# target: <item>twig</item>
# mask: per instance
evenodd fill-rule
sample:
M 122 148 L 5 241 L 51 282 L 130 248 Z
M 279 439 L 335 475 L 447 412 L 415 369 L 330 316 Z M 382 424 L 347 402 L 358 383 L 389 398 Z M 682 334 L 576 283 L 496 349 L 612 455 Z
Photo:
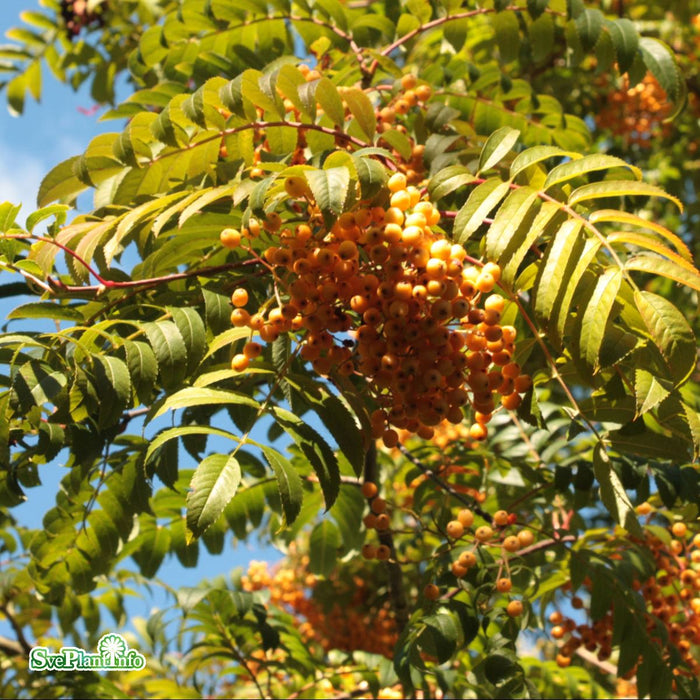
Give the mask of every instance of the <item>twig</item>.
M 396 552 L 392 532 L 388 531 L 379 531 L 378 536 L 380 543 L 389 547 L 391 554 L 391 559 L 385 562 L 388 570 L 389 582 L 389 592 L 399 634 L 402 633 L 408 621 L 408 606 L 403 585 L 403 575 L 401 567 L 396 560 Z M 364 482 L 377 482 L 378 472 L 376 444 L 371 442 L 366 454 L 364 470 Z
M 0 612 L 5 615 L 17 638 L 17 643 L 25 655 L 29 655 L 32 647 L 27 640 L 22 629 L 10 609 L 11 602 L 0 605 Z
M 460 501 L 471 509 L 490 524 L 492 523 L 492 516 L 481 508 L 474 500 L 454 490 L 451 485 L 438 476 L 433 470 L 426 466 L 419 460 L 403 445 L 399 443 L 398 449 L 416 466 L 430 479 L 436 483 L 456 499 Z

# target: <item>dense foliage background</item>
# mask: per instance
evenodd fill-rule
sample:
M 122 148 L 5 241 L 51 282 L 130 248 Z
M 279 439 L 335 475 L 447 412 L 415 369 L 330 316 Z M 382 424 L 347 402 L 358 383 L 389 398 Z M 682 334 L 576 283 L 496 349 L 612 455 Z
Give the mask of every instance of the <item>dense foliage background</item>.
M 0 52 L 8 108 L 18 116 L 52 78 L 76 88 L 86 84 L 114 127 L 47 174 L 23 226 L 15 202 L 0 204 L 0 295 L 14 304 L 0 336 L 0 548 L 0 615 L 13 635 L 0 638 L 0 692 L 3 697 L 697 697 L 700 647 L 699 406 L 696 336 L 700 274 L 697 269 L 700 8 L 694 3 L 552 0 L 438 1 L 42 0 L 42 11 L 25 11 Z M 31 646 L 96 648 L 102 634 L 127 628 L 129 644 L 147 655 L 146 669 L 121 673 L 30 671 L 27 660 Z M 255 538 L 280 548 L 285 559 L 189 587 L 157 577 L 166 559 L 196 568 L 200 552 L 221 553 L 227 540 Z M 19 521 L 13 509 L 32 497 L 46 468 L 65 475 L 39 530 Z M 129 621 L 128 597 L 148 587 L 163 587 L 171 603 L 144 621 Z M 88 212 L 72 206 L 83 192 L 93 197 Z M 115 103 L 118 81 L 128 86 L 128 99 Z

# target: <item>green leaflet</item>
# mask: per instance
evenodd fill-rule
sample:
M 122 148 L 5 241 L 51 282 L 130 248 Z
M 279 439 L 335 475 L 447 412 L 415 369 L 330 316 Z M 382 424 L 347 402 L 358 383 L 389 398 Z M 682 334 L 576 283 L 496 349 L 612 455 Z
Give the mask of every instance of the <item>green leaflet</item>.
M 92 355 L 93 369 L 96 387 L 100 397 L 99 412 L 99 427 L 103 429 L 118 423 L 123 413 L 131 404 L 131 382 L 127 365 L 120 359 L 106 355 Z
M 603 181 L 582 186 L 573 191 L 569 197 L 568 202 L 570 206 L 593 199 L 626 196 L 649 196 L 660 197 L 670 200 L 683 212 L 683 205 L 677 198 L 669 194 L 660 188 L 645 182 L 633 181 Z
M 580 241 L 582 222 L 574 220 L 567 220 L 562 224 L 547 248 L 538 273 L 538 280 L 535 286 L 535 311 L 543 319 L 550 319 L 557 299 L 562 293 L 567 264 L 572 260 L 572 252 L 576 243 Z
M 694 369 L 696 362 L 696 341 L 692 330 L 682 313 L 670 302 L 662 297 L 647 291 L 635 291 L 634 298 L 636 306 L 640 313 L 651 338 L 665 359 L 670 376 L 678 386 L 682 384 Z
M 624 266 L 626 270 L 635 270 L 663 276 L 685 285 L 697 291 L 700 291 L 700 274 L 697 269 L 693 269 L 685 264 L 681 265 L 669 260 L 653 254 L 646 254 L 642 253 L 629 258 L 625 262 Z
M 342 213 L 350 184 L 350 173 L 347 167 L 336 167 L 325 170 L 305 170 L 304 173 L 317 204 L 322 212 L 326 226 L 330 229 L 338 216 Z
M 219 517 L 228 503 L 234 496 L 241 479 L 241 470 L 238 461 L 234 455 L 213 454 L 206 457 L 197 467 L 190 483 L 190 490 L 187 495 L 187 527 L 195 538 L 201 536 Z
M 535 219 L 539 209 L 540 202 L 538 192 L 528 187 L 523 187 L 510 192 L 499 208 L 493 221 L 486 235 L 486 254 L 488 259 L 500 262 L 503 254 L 511 245 L 520 242 L 527 234 Z
M 309 571 L 323 576 L 327 576 L 333 571 L 341 542 L 340 534 L 335 524 L 327 518 L 322 520 L 312 530 L 309 543 Z
M 186 373 L 188 356 L 186 343 L 176 324 L 171 321 L 145 322 L 142 327 L 153 349 L 157 359 L 161 381 L 164 387 L 172 389 L 181 383 Z
M 669 396 L 673 388 L 668 382 L 656 377 L 648 371 L 640 368 L 635 371 L 635 395 L 637 406 L 637 415 L 642 415 L 654 408 Z
M 636 56 L 639 45 L 639 35 L 632 21 L 625 18 L 612 20 L 606 20 L 605 25 L 612 40 L 615 48 L 620 73 L 625 73 L 630 69 Z
M 286 525 L 291 525 L 295 521 L 301 510 L 303 498 L 302 480 L 298 472 L 291 463 L 276 450 L 268 446 L 262 446 L 263 454 L 274 471 L 277 482 Z
M 609 457 L 600 442 L 594 448 L 593 465 L 595 475 L 600 487 L 600 495 L 603 502 L 614 519 L 631 534 L 642 537 L 643 533 L 634 509 L 617 474 L 614 469 Z
M 166 398 L 151 418 L 156 418 L 170 410 L 175 410 L 187 407 L 209 405 L 240 405 L 258 408 L 260 404 L 254 399 L 244 394 L 230 390 L 212 389 L 201 387 L 186 387 Z
M 623 167 L 627 168 L 634 174 L 637 179 L 641 179 L 642 174 L 640 169 L 619 158 L 603 154 L 592 154 L 555 166 L 548 174 L 542 189 L 545 190 L 559 183 L 596 171 L 619 167 Z
M 533 165 L 537 164 L 554 157 L 559 157 L 580 158 L 581 156 L 574 152 L 567 151 L 555 146 L 544 145 L 529 148 L 517 155 L 513 161 L 510 168 L 510 177 L 512 181 L 521 173 Z
M 582 355 L 586 362 L 596 370 L 599 368 L 599 354 L 611 311 L 622 282 L 622 272 L 617 266 L 605 270 L 598 278 L 591 297 L 583 314 L 581 329 L 580 344 Z
M 374 107 L 370 100 L 364 92 L 357 88 L 347 88 L 341 91 L 342 98 L 348 107 L 360 128 L 370 143 L 372 143 L 376 132 L 376 116 Z
M 326 510 L 330 509 L 337 498 L 340 484 L 340 472 L 336 456 L 326 442 L 315 430 L 296 415 L 280 407 L 276 406 L 271 409 L 271 413 L 280 426 L 294 441 L 309 461 L 318 478 L 324 495 Z
M 521 131 L 505 126 L 491 133 L 484 146 L 480 155 L 479 164 L 477 175 L 492 168 L 500 162 L 511 150 L 517 142 Z
M 502 182 L 499 178 L 495 177 L 487 180 L 474 189 L 465 203 L 455 217 L 453 228 L 453 237 L 459 244 L 464 244 L 475 231 L 482 225 L 483 221 L 506 195 L 510 188 L 509 182 Z

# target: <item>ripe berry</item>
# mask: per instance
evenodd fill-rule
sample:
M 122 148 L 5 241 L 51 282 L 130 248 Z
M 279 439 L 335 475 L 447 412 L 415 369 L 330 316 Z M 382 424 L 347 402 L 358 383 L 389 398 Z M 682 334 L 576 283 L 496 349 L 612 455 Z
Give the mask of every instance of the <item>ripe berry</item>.
M 523 603 L 518 600 L 511 600 L 506 607 L 506 611 L 509 617 L 513 618 L 518 617 L 522 614 L 523 610 Z
M 391 555 L 391 551 L 388 545 L 381 544 L 377 547 L 376 558 L 381 561 L 385 561 L 389 559 Z
M 286 191 L 291 197 L 298 198 L 303 197 L 309 191 L 308 184 L 305 178 L 296 176 L 290 176 L 285 179 L 284 187 Z
M 227 248 L 233 249 L 237 248 L 240 244 L 241 240 L 241 232 L 231 228 L 227 228 L 222 230 L 220 234 L 220 241 L 223 246 Z
M 508 593 L 512 587 L 512 583 L 511 579 L 504 577 L 497 579 L 496 585 L 496 589 L 501 593 Z
M 447 534 L 451 537 L 457 539 L 463 535 L 464 531 L 464 527 L 462 523 L 458 520 L 453 520 L 448 522 L 446 528 Z
M 243 288 L 238 288 L 233 291 L 231 298 L 232 304 L 236 307 L 242 307 L 247 304 L 249 299 L 249 295 L 247 290 Z
M 470 509 L 466 508 L 460 510 L 457 517 L 460 523 L 466 528 L 470 527 L 473 523 L 474 519 L 474 514 Z
M 376 483 L 367 481 L 363 483 L 361 489 L 362 494 L 366 499 L 371 499 L 377 496 L 378 490 Z
M 440 595 L 440 591 L 437 585 L 433 583 L 428 583 L 425 587 L 423 592 L 425 597 L 429 600 L 433 601 L 437 599 Z
M 494 513 L 493 517 L 493 521 L 495 525 L 501 527 L 505 527 L 508 523 L 508 512 L 504 510 L 499 510 Z
M 386 508 L 386 500 L 380 497 L 375 497 L 372 502 L 370 506 L 371 510 L 376 514 L 380 514 L 385 512 Z
M 671 531 L 674 537 L 681 538 L 685 537 L 687 530 L 687 525 L 683 522 L 676 522 L 671 526 Z
M 475 537 L 478 541 L 483 542 L 490 540 L 493 536 L 493 531 L 491 527 L 485 525 L 477 528 L 475 532 Z
M 376 558 L 377 554 L 377 546 L 372 544 L 367 543 L 363 545 L 362 550 L 362 555 L 364 559 L 370 560 Z
M 232 369 L 236 371 L 244 371 L 249 365 L 249 359 L 243 353 L 237 354 L 232 358 L 231 365 Z

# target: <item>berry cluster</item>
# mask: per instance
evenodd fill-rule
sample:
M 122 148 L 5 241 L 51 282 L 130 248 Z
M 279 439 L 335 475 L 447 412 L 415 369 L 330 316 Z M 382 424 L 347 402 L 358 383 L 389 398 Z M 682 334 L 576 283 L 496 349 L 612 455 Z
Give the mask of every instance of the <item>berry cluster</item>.
M 692 677 L 700 675 L 700 661 L 697 653 L 700 642 L 700 534 L 690 537 L 686 523 L 677 521 L 669 528 L 672 539 L 666 542 L 647 529 L 644 540 L 638 543 L 651 552 L 656 564 L 656 574 L 645 581 L 633 580 L 633 587 L 643 599 L 646 607 L 645 623 L 648 634 L 657 642 L 664 655 L 669 655 L 671 647 L 675 648 L 685 667 L 675 671 Z M 550 614 L 549 619 L 553 626 L 550 633 L 551 637 L 562 642 L 556 660 L 560 667 L 568 666 L 576 650 L 582 647 L 602 661 L 607 660 L 612 654 L 614 612 L 610 609 L 596 621 L 578 622 L 556 610 Z M 571 605 L 574 609 L 583 609 L 586 605 L 580 596 L 572 596 Z M 648 503 L 638 507 L 639 514 L 649 514 L 653 510 Z M 592 582 L 588 578 L 584 580 L 584 587 L 590 589 Z M 665 634 L 659 633 L 665 627 Z M 634 676 L 634 668 L 629 675 Z
M 252 314 L 244 308 L 249 302 L 247 291 L 237 288 L 232 297 L 232 325 L 249 328 L 267 343 L 284 333 L 297 333 L 299 354 L 321 375 L 362 376 L 377 407 L 371 415 L 372 432 L 389 448 L 398 445 L 400 428 L 429 439 L 443 419 L 456 424 L 464 419 L 462 407 L 471 403 L 474 422 L 469 431 L 474 441 L 487 437 L 487 424 L 499 402 L 506 409 L 516 409 L 532 381 L 513 360 L 516 328 L 498 324 L 506 302 L 500 294 L 491 294 L 501 275 L 495 263 L 471 264 L 463 247 L 452 243 L 434 229 L 441 215 L 400 172 L 389 178 L 390 207 L 358 207 L 341 215 L 328 231 L 324 225 L 304 177 L 287 177 L 284 188 L 291 199 L 307 207 L 308 222 L 288 228 L 277 212 L 270 212 L 263 224 L 253 219 L 241 232 L 228 228 L 221 233 L 221 244 L 230 248 L 245 247 L 254 255 L 250 242 L 265 230 L 275 243 L 264 250 L 262 260 L 272 274 L 278 304 Z M 253 340 L 232 361 L 233 368 L 241 372 L 263 348 Z
M 299 623 L 299 631 L 307 642 L 320 645 L 325 652 L 334 649 L 351 652 L 357 650 L 381 654 L 391 659 L 398 635 L 388 602 L 378 598 L 370 583 L 358 575 L 340 577 L 337 573 L 323 581 L 324 590 L 317 595 L 318 579 L 307 571 L 308 558 L 302 557 L 293 568 L 278 567 L 271 572 L 267 564 L 263 562 L 251 562 L 248 572 L 240 581 L 245 591 L 265 591 L 269 593 L 271 605 L 292 614 Z M 323 600 L 333 600 L 332 605 L 324 605 Z
M 634 144 L 643 148 L 647 148 L 670 133 L 671 125 L 663 121 L 669 116 L 671 108 L 665 92 L 656 79 L 651 73 L 647 73 L 643 81 L 630 88 L 627 76 L 623 78 L 624 83 L 622 88 L 605 94 L 601 91 L 602 100 L 596 115 L 596 120 L 598 127 L 624 139 L 627 144 Z M 605 76 L 602 81 L 608 81 Z
M 71 39 L 79 34 L 81 29 L 90 25 L 101 26 L 104 24 L 103 12 L 104 10 L 104 3 L 97 6 L 93 12 L 89 9 L 87 0 L 61 0 L 60 12 L 66 27 L 68 38 Z

